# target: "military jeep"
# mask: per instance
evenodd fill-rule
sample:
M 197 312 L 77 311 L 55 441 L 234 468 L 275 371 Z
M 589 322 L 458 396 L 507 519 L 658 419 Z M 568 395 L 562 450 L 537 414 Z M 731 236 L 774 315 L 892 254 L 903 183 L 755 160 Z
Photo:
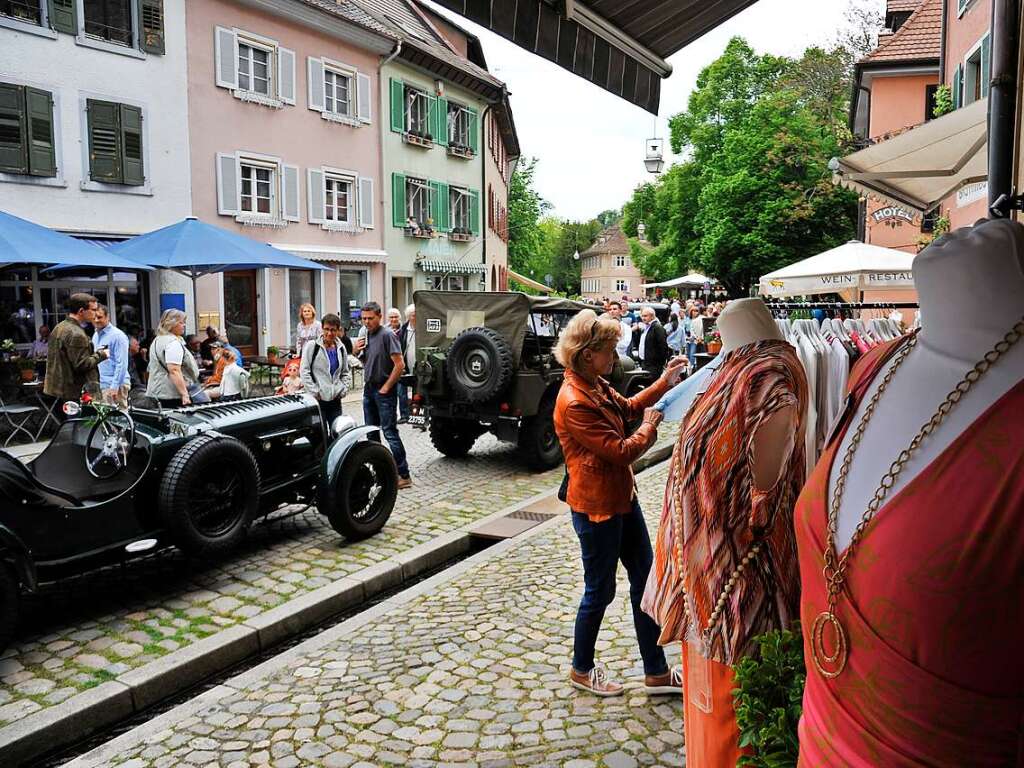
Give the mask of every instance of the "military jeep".
M 481 434 L 492 432 L 499 440 L 515 443 L 524 461 L 533 468 L 545 469 L 557 466 L 562 460 L 561 447 L 554 430 L 553 413 L 564 370 L 552 354 L 559 333 L 576 313 L 592 306 L 565 299 L 530 296 L 519 292 L 448 292 L 424 290 L 416 292 L 416 388 L 409 423 L 428 431 L 434 447 L 448 457 L 465 457 Z M 609 378 L 612 385 L 627 396 L 637 393 L 651 378 L 629 358 L 621 358 Z

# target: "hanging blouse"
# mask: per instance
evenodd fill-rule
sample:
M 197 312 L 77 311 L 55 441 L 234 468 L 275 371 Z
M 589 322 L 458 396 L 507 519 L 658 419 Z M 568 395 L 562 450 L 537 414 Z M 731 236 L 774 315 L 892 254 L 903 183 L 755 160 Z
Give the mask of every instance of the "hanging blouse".
M 788 626 L 798 616 L 799 582 L 791 509 L 805 478 L 804 426 L 809 391 L 803 369 L 791 344 L 781 340 L 765 340 L 728 353 L 710 385 L 690 411 L 675 446 L 661 527 L 656 540 L 655 565 L 649 578 L 642 607 L 662 626 L 661 645 L 684 638 L 700 646 L 713 609 L 734 569 L 756 541 L 763 540 L 761 551 L 746 567 L 729 597 L 726 607 L 707 638 L 706 657 L 730 665 L 750 652 L 752 639 L 763 632 Z M 781 409 L 791 407 L 796 417 L 794 445 L 775 485 L 766 491 L 753 488 L 752 441 L 758 427 Z

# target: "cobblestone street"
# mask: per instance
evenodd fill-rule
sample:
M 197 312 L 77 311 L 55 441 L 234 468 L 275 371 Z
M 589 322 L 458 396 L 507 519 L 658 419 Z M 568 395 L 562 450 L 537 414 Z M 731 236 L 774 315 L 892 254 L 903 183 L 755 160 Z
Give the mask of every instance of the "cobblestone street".
M 229 559 L 216 562 L 191 561 L 173 549 L 133 563 L 51 585 L 26 601 L 20 635 L 0 659 L 0 727 L 37 712 L 203 638 L 264 612 L 302 594 L 355 573 L 557 484 L 562 469 L 540 474 L 530 472 L 516 459 L 513 446 L 483 436 L 467 460 L 452 460 L 437 454 L 424 433 L 402 426 L 416 485 L 400 493 L 392 517 L 380 535 L 358 543 L 345 542 L 314 509 L 277 512 L 274 520 L 253 526 L 247 544 Z
M 501 544 L 314 638 L 126 734 L 69 764 L 74 767 L 173 768 L 178 766 L 374 768 L 387 765 L 489 767 L 529 765 L 577 768 L 683 765 L 681 702 L 673 697 L 649 698 L 638 689 L 642 674 L 622 571 L 616 599 L 609 610 L 598 646 L 599 659 L 615 678 L 628 682 L 625 697 L 603 700 L 574 691 L 567 683 L 573 617 L 582 585 L 577 545 L 567 514 L 559 516 L 531 535 Z M 668 467 L 664 463 L 640 476 L 639 488 L 652 532 L 656 522 Z M 678 648 L 672 647 L 668 657 L 678 659 Z

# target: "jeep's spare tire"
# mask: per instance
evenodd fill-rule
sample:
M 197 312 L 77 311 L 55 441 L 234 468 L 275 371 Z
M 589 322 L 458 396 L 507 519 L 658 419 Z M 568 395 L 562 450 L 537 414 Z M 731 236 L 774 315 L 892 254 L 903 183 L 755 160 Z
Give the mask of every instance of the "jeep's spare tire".
M 253 453 L 241 442 L 233 438 L 204 435 L 192 439 L 180 448 L 167 466 L 160 485 L 158 501 L 159 514 L 173 541 L 184 552 L 196 556 L 221 556 L 241 543 L 257 510 L 259 494 L 259 469 Z
M 470 327 L 458 334 L 450 346 L 447 356 L 447 377 L 458 398 L 471 403 L 489 400 L 504 390 L 513 374 L 513 357 L 511 347 L 500 334 L 493 330 L 482 327 Z

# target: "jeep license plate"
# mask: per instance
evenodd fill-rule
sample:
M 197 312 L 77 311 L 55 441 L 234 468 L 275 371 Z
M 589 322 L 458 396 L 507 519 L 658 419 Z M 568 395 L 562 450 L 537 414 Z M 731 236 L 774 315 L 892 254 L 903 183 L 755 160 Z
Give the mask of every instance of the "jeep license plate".
M 421 415 L 410 415 L 408 421 L 409 424 L 413 426 L 420 426 L 422 427 L 426 425 L 426 420 L 425 416 Z

